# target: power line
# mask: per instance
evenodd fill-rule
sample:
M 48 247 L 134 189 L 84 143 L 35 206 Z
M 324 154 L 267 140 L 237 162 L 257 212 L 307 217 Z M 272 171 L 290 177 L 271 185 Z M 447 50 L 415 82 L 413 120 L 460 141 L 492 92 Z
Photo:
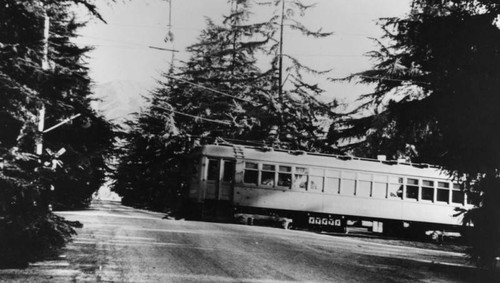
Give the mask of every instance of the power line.
M 366 55 L 360 54 L 311 54 L 291 53 L 287 53 L 287 55 L 290 55 L 304 57 L 347 57 L 366 57 Z
M 118 26 L 138 28 L 144 28 L 159 29 L 164 30 L 162 29 L 168 28 L 168 23 L 167 25 L 161 24 L 139 25 L 134 24 L 112 23 L 108 23 L 107 26 Z M 331 37 L 349 36 L 360 37 L 378 37 L 378 34 L 373 34 L 353 32 L 345 31 L 347 32 L 341 31 L 336 30 Z M 203 29 L 199 27 L 181 26 L 172 25 L 172 29 L 177 30 L 185 30 L 200 31 Z M 303 34 L 299 31 L 293 30 L 285 30 L 284 32 L 287 34 Z
M 250 100 L 244 99 L 245 98 L 240 98 L 236 96 L 214 89 L 198 84 L 191 82 L 187 80 L 178 78 L 164 74 L 165 77 L 176 80 L 184 82 L 197 87 L 211 91 L 222 95 L 226 96 L 242 101 L 255 105 L 256 105 L 256 103 Z
M 221 124 L 228 125 L 230 126 L 231 124 L 232 123 L 220 120 L 206 118 L 189 114 L 173 110 L 170 110 L 170 111 L 179 115 L 190 117 L 196 119 L 204 120 L 210 122 Z
M 149 46 L 149 48 L 159 50 L 166 51 L 175 52 L 179 52 L 179 50 L 171 49 L 163 48 L 161 47 Z
M 99 40 L 112 42 L 131 45 L 137 46 L 146 47 L 148 46 L 146 45 L 134 42 L 127 41 L 115 40 L 107 38 L 103 38 L 91 36 L 84 35 L 78 34 L 79 37 L 94 39 Z
M 375 77 L 370 76 L 358 75 L 358 77 L 362 78 L 378 80 L 383 81 L 391 81 L 404 82 L 408 82 L 420 84 L 430 85 L 430 83 L 426 82 L 410 80 L 398 79 L 385 78 Z
M 146 48 L 164 51 L 175 52 L 181 52 L 181 51 L 174 49 L 165 48 L 153 46 L 151 45 L 145 45 L 137 43 L 108 39 L 101 38 L 88 36 L 79 35 L 80 37 L 106 41 L 117 43 L 122 45 L 112 45 L 98 44 L 94 44 L 88 43 L 94 46 L 112 47 L 125 48 L 132 48 L 139 49 Z
M 148 48 L 165 51 L 174 52 L 183 52 L 178 50 L 152 46 L 128 41 L 124 41 L 104 38 L 97 37 L 84 35 L 79 35 L 80 37 L 98 40 L 111 42 L 132 46 L 139 48 Z M 366 57 L 362 54 L 359 55 L 355 54 L 317 54 L 295 53 L 290 53 L 287 55 L 306 57 L 342 57 L 346 58 L 351 57 Z M 94 46 L 109 46 L 111 45 L 95 44 L 91 44 Z M 269 56 L 263 55 L 257 55 L 257 57 L 267 57 Z

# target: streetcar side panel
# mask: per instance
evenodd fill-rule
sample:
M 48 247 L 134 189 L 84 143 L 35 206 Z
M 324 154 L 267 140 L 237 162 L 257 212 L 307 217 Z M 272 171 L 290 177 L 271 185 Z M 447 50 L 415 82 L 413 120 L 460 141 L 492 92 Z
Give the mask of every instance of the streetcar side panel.
M 462 192 L 455 188 L 449 178 L 435 169 L 425 169 L 404 165 L 388 165 L 370 161 L 341 161 L 314 156 L 296 156 L 281 152 L 265 152 L 255 151 L 246 153 L 245 165 L 240 167 L 237 173 L 243 176 L 235 185 L 234 204 L 237 206 L 279 210 L 334 214 L 375 219 L 399 220 L 450 225 L 460 225 L 462 218 L 454 216 L 456 207 L 463 207 L 466 203 Z
M 346 158 L 337 158 L 331 156 L 236 146 L 225 146 L 209 145 L 200 148 L 198 162 L 194 167 L 199 173 L 190 187 L 190 198 L 209 208 L 209 204 L 227 207 L 226 212 L 230 214 L 233 208 L 263 211 L 270 214 L 306 215 L 310 221 L 317 218 L 328 223 L 330 216 L 342 216 L 379 221 L 392 220 L 448 225 L 460 225 L 461 218 L 454 216 L 456 207 L 467 207 L 467 201 L 459 187 L 440 171 L 434 168 L 418 168 L 414 166 Z

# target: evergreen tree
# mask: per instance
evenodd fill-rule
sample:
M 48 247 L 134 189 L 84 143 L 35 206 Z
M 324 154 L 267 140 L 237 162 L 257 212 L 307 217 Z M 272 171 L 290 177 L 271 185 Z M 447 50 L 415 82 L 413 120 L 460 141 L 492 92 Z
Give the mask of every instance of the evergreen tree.
M 191 55 L 190 59 L 173 74 L 165 74 L 170 78 L 176 76 L 157 90 L 158 95 L 168 96 L 167 102 L 179 113 L 184 113 L 200 118 L 193 123 L 193 117 L 180 114 L 176 114 L 176 121 L 180 129 L 191 135 L 219 136 L 229 138 L 247 138 L 253 134 L 260 138 L 266 137 L 267 133 L 263 133 L 261 122 L 258 116 L 264 112 L 270 112 L 268 103 L 271 86 L 269 74 L 263 73 L 257 68 L 256 52 L 264 48 L 269 41 L 269 23 L 248 24 L 249 4 L 244 1 L 230 1 L 232 5 L 231 14 L 225 18 L 222 25 L 217 25 L 211 20 L 207 20 L 207 26 L 200 36 L 198 42 L 187 48 Z
M 95 114 L 89 107 L 89 80 L 86 67 L 81 61 L 88 48 L 80 48 L 69 41 L 80 26 L 71 11 L 75 4 L 84 4 L 92 13 L 96 14 L 95 6 L 89 1 L 23 1 L 5 0 L 0 2 L 0 122 L 2 133 L 0 137 L 0 248 L 0 265 L 22 264 L 48 254 L 64 244 L 74 231 L 68 222 L 50 212 L 49 206 L 52 201 L 51 187 L 55 186 L 55 196 L 61 206 L 87 203 L 90 196 L 101 184 L 103 177 L 105 152 L 110 149 L 112 133 L 109 124 Z M 47 150 L 40 156 L 34 154 L 36 142 L 42 135 L 38 130 L 41 117 L 38 112 L 42 107 L 46 109 L 45 125 L 51 126 L 77 113 L 85 117 L 85 122 L 78 120 L 43 134 L 43 144 Z M 93 163 L 82 165 L 80 160 L 84 156 L 91 158 Z M 52 153 L 64 147 L 66 152 L 62 157 Z M 76 191 L 72 194 L 66 193 L 69 188 L 88 189 Z M 53 165 L 60 165 L 62 161 L 65 165 L 54 170 Z M 71 198 L 60 198 L 66 194 Z
M 161 211 L 175 210 L 178 204 L 179 189 L 184 179 L 183 160 L 184 155 L 189 149 L 185 139 L 178 138 L 178 132 L 173 119 L 173 114 L 169 105 L 165 103 L 164 97 L 153 95 L 150 101 L 150 106 L 144 111 L 137 115 L 137 120 L 129 122 L 130 130 L 124 134 L 124 139 L 119 152 L 119 163 L 114 178 L 113 190 L 122 196 L 122 204 Z
M 297 31 L 307 38 L 319 39 L 330 36 L 331 32 L 314 31 L 303 25 L 298 19 L 306 14 L 309 9 L 314 8 L 314 4 L 307 5 L 298 0 L 274 0 L 270 1 L 257 1 L 261 5 L 265 5 L 276 8 L 273 15 L 268 21 L 272 31 L 270 44 L 265 52 L 270 58 L 270 68 L 267 72 L 271 74 L 273 83 L 270 95 L 272 95 L 273 114 L 269 118 L 268 122 L 273 124 L 279 140 L 289 142 L 293 147 L 311 150 L 326 150 L 330 149 L 325 144 L 325 130 L 321 120 L 332 116 L 331 110 L 337 106 L 336 100 L 329 103 L 323 103 L 318 99 L 325 91 L 315 82 L 311 83 L 307 79 L 310 74 L 317 76 L 328 74 L 329 70 L 321 71 L 306 66 L 293 56 L 286 53 L 286 46 L 294 43 L 285 41 L 285 35 L 290 31 Z
M 500 195 L 498 186 L 500 162 L 499 142 L 500 112 L 495 108 L 500 102 L 498 93 L 500 70 L 497 66 L 500 62 L 500 30 L 498 24 L 500 6 L 497 1 L 440 1 L 414 0 L 412 4 L 412 10 L 408 17 L 384 19 L 382 25 L 390 42 L 389 46 L 380 45 L 380 50 L 370 53 L 379 62 L 373 69 L 353 75 L 346 79 L 359 79 L 362 83 L 376 83 L 375 91 L 360 98 L 364 103 L 342 126 L 342 130 L 332 129 L 330 139 L 355 138 L 357 142 L 354 146 L 356 153 L 368 155 L 385 154 L 395 157 L 406 157 L 417 162 L 433 163 L 441 166 L 456 177 L 466 176 L 465 187 L 468 192 L 482 192 L 480 206 L 469 213 L 466 219 L 474 222 L 474 237 L 472 255 L 482 263 L 491 263 L 500 251 Z
M 178 70 L 178 81 L 172 80 L 165 84 L 163 90 L 173 108 L 179 112 L 202 118 L 220 121 L 223 123 L 203 122 L 193 124 L 191 118 L 177 114 L 180 129 L 187 125 L 190 134 L 220 136 L 228 138 L 263 140 L 272 136 L 275 140 L 286 141 L 292 148 L 317 149 L 323 147 L 324 129 L 320 120 L 329 116 L 336 103 L 326 104 L 317 99 L 324 92 L 318 85 L 305 82 L 304 72 L 318 75 L 323 73 L 304 66 L 295 58 L 282 52 L 283 41 L 280 35 L 286 26 L 316 38 L 330 35 L 330 33 L 316 32 L 309 30 L 293 18 L 294 13 L 303 15 L 307 9 L 313 7 L 304 5 L 299 1 L 276 1 L 267 4 L 282 7 L 280 15 L 274 15 L 268 20 L 258 23 L 251 23 L 252 1 L 229 1 L 232 5 L 231 14 L 225 18 L 222 25 L 216 25 L 210 19 L 197 44 L 191 46 L 187 49 L 192 55 L 189 61 Z M 289 83 L 283 88 L 283 74 L 286 72 Z M 256 60 L 257 55 L 265 55 L 266 60 Z M 268 70 L 263 71 L 257 66 L 271 66 Z M 283 63 L 284 57 L 288 63 Z

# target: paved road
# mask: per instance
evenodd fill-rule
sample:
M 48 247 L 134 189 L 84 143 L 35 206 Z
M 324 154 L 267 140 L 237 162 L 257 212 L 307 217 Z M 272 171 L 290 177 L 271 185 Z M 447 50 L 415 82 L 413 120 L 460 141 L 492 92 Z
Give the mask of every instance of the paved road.
M 325 235 L 316 233 L 265 227 L 162 219 L 163 214 L 133 209 L 114 202 L 94 202 L 90 210 L 58 213 L 68 219 L 81 221 L 84 225 L 73 242 L 69 244 L 59 259 L 36 263 L 23 270 L 0 270 L 0 281 L 44 282 L 469 282 L 474 281 L 472 268 L 463 266 L 467 262 L 461 253 L 394 245 L 354 237 Z

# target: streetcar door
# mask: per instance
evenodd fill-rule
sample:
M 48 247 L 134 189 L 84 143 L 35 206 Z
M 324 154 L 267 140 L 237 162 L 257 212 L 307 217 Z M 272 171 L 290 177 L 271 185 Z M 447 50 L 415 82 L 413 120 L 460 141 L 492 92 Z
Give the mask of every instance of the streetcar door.
M 231 160 L 221 159 L 210 159 L 209 157 L 208 162 L 206 188 L 206 192 L 205 199 L 220 200 L 231 200 L 232 190 L 235 168 L 235 161 Z
M 223 159 L 222 162 L 221 171 L 219 191 L 220 192 L 219 197 L 220 200 L 232 200 L 233 185 L 234 181 L 235 169 L 235 161 L 233 160 L 227 160 Z
M 207 173 L 206 178 L 205 199 L 211 199 L 213 200 L 218 199 L 218 193 L 219 181 L 220 171 L 219 160 L 217 159 L 208 159 Z

